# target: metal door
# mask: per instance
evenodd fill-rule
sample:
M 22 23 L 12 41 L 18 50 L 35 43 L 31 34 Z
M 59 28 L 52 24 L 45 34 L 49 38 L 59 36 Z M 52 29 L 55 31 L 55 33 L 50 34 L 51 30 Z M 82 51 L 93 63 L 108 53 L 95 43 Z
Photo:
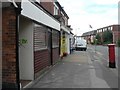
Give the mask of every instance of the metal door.
M 50 58 L 49 56 L 50 65 L 54 64 L 53 63 L 52 58 L 52 30 L 50 29 L 48 29 L 48 50 L 49 54 Z

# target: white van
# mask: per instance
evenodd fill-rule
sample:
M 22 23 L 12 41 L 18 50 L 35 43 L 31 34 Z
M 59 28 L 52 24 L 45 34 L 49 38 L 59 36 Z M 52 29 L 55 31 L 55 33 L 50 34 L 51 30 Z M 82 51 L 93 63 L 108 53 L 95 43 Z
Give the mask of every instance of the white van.
M 76 38 L 75 47 L 76 51 L 81 50 L 82 51 L 86 51 L 87 47 L 87 43 L 85 39 L 79 38 L 78 37 Z

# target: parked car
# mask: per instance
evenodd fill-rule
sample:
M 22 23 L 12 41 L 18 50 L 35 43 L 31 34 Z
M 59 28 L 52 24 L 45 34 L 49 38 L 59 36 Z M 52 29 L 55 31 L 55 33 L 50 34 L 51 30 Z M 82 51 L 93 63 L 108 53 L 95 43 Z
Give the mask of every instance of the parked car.
M 76 51 L 80 50 L 81 51 L 86 51 L 87 47 L 87 43 L 85 39 L 80 38 L 76 38 L 75 49 Z

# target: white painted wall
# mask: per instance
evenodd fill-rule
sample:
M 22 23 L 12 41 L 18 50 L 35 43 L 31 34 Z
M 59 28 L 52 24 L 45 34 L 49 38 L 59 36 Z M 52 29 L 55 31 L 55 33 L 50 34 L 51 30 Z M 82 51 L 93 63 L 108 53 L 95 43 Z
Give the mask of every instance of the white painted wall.
M 34 59 L 33 52 L 33 23 L 29 20 L 25 18 L 21 17 L 20 20 L 20 24 L 19 28 L 20 26 L 19 35 L 19 40 L 22 39 L 26 39 L 28 43 L 24 44 L 25 45 L 20 45 L 19 48 L 19 57 L 20 71 L 20 79 L 27 80 L 33 80 L 34 78 L 34 61 L 33 57 Z
M 45 25 L 53 28 L 60 31 L 60 23 L 54 18 L 49 15 L 48 15 L 44 12 L 29 1 L 27 0 L 22 0 L 21 6 L 22 10 L 21 14 L 31 19 L 36 21 Z
M 70 33 L 69 29 L 62 25 L 61 28 L 64 32 L 65 30 L 66 42 L 66 49 L 68 50 L 66 50 L 69 55 L 70 53 L 70 42 L 69 37 L 70 39 Z
M 68 34 L 66 34 L 66 38 L 67 46 L 67 53 L 70 54 L 70 40 L 69 42 L 70 35 Z
M 70 34 L 70 32 L 65 26 L 61 26 L 61 29 L 66 32 Z

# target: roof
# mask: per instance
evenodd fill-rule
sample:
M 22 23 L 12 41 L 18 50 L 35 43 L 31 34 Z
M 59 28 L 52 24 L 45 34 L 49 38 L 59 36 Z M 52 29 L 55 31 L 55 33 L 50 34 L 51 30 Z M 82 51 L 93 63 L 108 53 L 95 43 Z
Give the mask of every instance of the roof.
M 111 25 L 104 27 L 100 28 L 96 30 L 91 31 L 83 33 L 82 36 L 86 36 L 93 35 L 97 33 L 97 30 L 104 29 L 102 28 L 107 28 L 113 26 L 117 26 L 119 29 L 120 25 L 118 24 L 113 24 L 115 25 Z
M 97 33 L 97 30 L 92 30 L 94 31 L 90 31 L 82 34 L 82 36 L 84 36 L 93 35 Z

